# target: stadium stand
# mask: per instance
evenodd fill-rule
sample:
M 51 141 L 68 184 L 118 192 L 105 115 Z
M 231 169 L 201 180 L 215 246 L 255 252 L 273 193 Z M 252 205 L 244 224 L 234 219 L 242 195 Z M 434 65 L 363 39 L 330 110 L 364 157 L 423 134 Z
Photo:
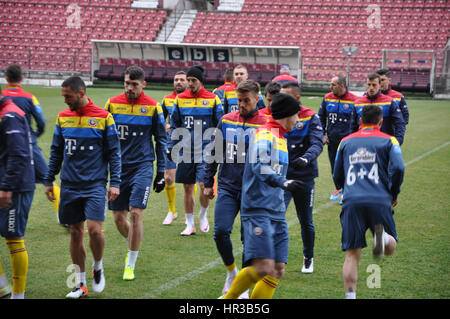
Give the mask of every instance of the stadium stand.
M 45 1 L 35 0 L 19 0 L 15 1 L 0 1 L 0 49 L 2 53 L 0 57 L 0 69 L 4 68 L 11 63 L 18 63 L 25 69 L 31 70 L 91 72 L 91 39 L 110 40 L 122 40 L 153 41 L 162 25 L 167 14 L 166 10 L 153 9 L 145 10 L 131 8 L 132 0 L 49 0 Z M 111 64 L 100 65 L 99 74 L 112 75 L 114 79 L 123 68 L 110 60 Z
M 356 45 L 359 49 L 359 54 L 351 58 L 351 82 L 363 81 L 367 73 L 381 67 L 382 49 L 397 49 L 436 50 L 436 72 L 440 72 L 443 48 L 448 41 L 450 33 L 450 3 L 445 0 L 275 0 L 219 0 L 214 11 L 199 11 L 182 42 L 189 43 L 270 46 L 297 46 L 301 48 L 303 81 L 329 81 L 331 74 L 346 72 L 347 58 L 341 52 L 343 46 Z M 116 0 L 19 0 L 15 1 L 0 1 L 0 69 L 11 63 L 19 63 L 24 69 L 33 70 L 91 72 L 91 39 L 118 40 L 155 41 L 159 32 L 168 19 L 168 10 L 155 8 L 136 8 L 148 1 Z M 431 59 L 410 58 L 400 54 L 396 57 L 391 55 L 387 65 L 393 72 L 398 88 L 422 88 L 428 84 L 431 66 Z M 119 79 L 125 67 L 131 63 L 141 64 L 154 81 L 170 79 L 174 71 L 173 63 L 164 61 L 142 61 L 102 59 L 94 75 L 101 79 Z M 278 73 L 279 66 L 272 64 L 247 65 L 251 77 L 265 83 Z M 222 81 L 219 69 L 224 70 L 223 65 L 205 64 L 207 82 Z M 369 5 L 378 5 L 381 11 L 381 26 L 369 27 L 372 11 L 367 9 Z M 77 13 L 80 19 L 77 26 Z

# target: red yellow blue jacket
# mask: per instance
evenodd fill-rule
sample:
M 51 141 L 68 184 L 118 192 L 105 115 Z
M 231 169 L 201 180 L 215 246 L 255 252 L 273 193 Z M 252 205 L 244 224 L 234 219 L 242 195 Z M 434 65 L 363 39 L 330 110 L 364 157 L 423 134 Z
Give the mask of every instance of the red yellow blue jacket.
M 146 95 L 142 92 L 140 96 L 132 103 L 127 97 L 125 93 L 112 98 L 106 102 L 105 109 L 110 112 L 114 118 L 119 136 L 122 158 L 122 165 L 125 169 L 126 166 L 135 165 L 145 162 L 153 162 L 155 159 L 155 149 L 156 147 L 157 172 L 164 172 L 166 155 L 167 139 L 164 116 L 160 104 L 154 99 Z M 153 142 L 153 136 L 155 141 L 155 148 Z
M 409 122 L 409 112 L 407 104 L 405 99 L 401 92 L 391 89 L 390 87 L 386 90 L 381 92 L 385 95 L 392 97 L 393 99 L 398 105 L 402 113 L 403 118 L 406 126 Z
M 294 129 L 283 136 L 287 139 L 287 144 L 289 155 L 289 161 L 291 162 L 297 158 L 302 157 L 308 160 L 308 165 L 301 169 L 297 169 L 290 165 L 287 174 L 287 179 L 295 179 L 304 181 L 308 181 L 312 180 L 318 176 L 318 167 L 317 160 L 323 149 L 323 131 L 318 115 L 312 110 L 302 105 L 299 114 L 299 121 Z
M 353 133 L 357 131 L 360 123 L 359 120 L 362 114 L 363 107 L 370 104 L 377 105 L 383 109 L 383 122 L 380 131 L 396 137 L 397 141 L 402 145 L 405 132 L 405 123 L 400 109 L 396 102 L 390 97 L 383 94 L 380 91 L 372 97 L 369 97 L 367 93 L 362 97 L 358 98 L 354 103 L 355 109 L 353 113 L 352 128 Z
M 283 73 L 277 76 L 272 79 L 273 82 L 277 82 L 281 84 L 292 81 L 294 82 L 298 82 L 298 79 L 292 76 L 288 73 Z
M 32 140 L 34 144 L 38 141 L 35 139 L 43 134 L 45 129 L 46 121 L 39 102 L 36 97 L 32 94 L 25 91 L 23 89 L 20 85 L 8 85 L 5 90 L 1 91 L 3 96 L 10 96 L 15 104 L 21 108 L 25 112 L 29 127 L 32 132 Z M 35 121 L 37 130 L 32 129 L 32 118 Z
M 403 160 L 400 146 L 396 138 L 384 133 L 375 124 L 362 124 L 358 131 L 344 138 L 339 145 L 336 157 L 333 173 L 333 178 L 336 184 L 340 188 L 344 187 L 343 206 L 350 204 L 370 204 L 379 205 L 383 203 L 390 206 L 392 201 L 397 199 L 403 179 L 405 166 Z
M 205 187 L 212 187 L 214 183 L 214 177 L 217 171 L 217 167 L 220 163 L 218 178 L 218 187 L 231 191 L 237 192 L 241 192 L 242 188 L 242 180 L 245 164 L 245 158 L 248 151 L 249 143 L 253 141 L 255 130 L 265 124 L 267 121 L 266 117 L 255 110 L 245 117 L 241 116 L 239 111 L 229 113 L 223 116 L 218 125 L 214 141 L 212 143 L 219 148 L 220 154 L 213 153 L 215 160 L 206 165 L 204 180 Z M 216 157 L 220 155 L 220 159 Z
M 241 216 L 265 216 L 280 220 L 285 218 L 286 207 L 284 201 L 284 191 L 281 187 L 286 180 L 286 176 L 289 164 L 287 142 L 283 135 L 288 131 L 272 118 L 269 118 L 266 124 L 256 130 L 255 141 L 250 146 L 246 160 L 242 182 L 242 189 Z
M 61 171 L 60 177 L 62 184 L 70 186 L 79 187 L 98 185 L 106 185 L 108 178 L 108 166 L 110 173 L 110 186 L 120 187 L 121 165 L 120 147 L 119 138 L 113 116 L 105 110 L 96 106 L 89 98 L 89 103 L 80 109 L 72 111 L 68 108 L 62 111 L 58 115 L 54 132 L 49 161 L 49 169 L 43 183 L 48 186 L 55 180 L 55 176 Z
M 324 132 L 332 143 L 338 144 L 342 138 L 352 133 L 352 114 L 354 110 L 354 101 L 358 99 L 358 97 L 347 90 L 341 97 L 336 95 L 332 92 L 327 93 L 324 97 L 318 111 L 318 115 Z
M 208 128 L 216 128 L 223 115 L 223 108 L 219 97 L 215 94 L 208 91 L 203 87 L 194 95 L 188 88 L 185 92 L 178 94 L 174 102 L 174 109 L 170 121 L 170 138 L 168 142 L 169 148 L 172 149 L 177 143 L 191 150 L 191 155 L 202 155 L 204 147 L 210 142 L 210 139 L 204 139 L 203 135 Z M 184 135 L 178 135 L 184 132 Z
M 25 113 L 22 109 L 15 105 L 10 97 L 5 97 L 0 100 L 0 190 L 6 191 L 19 192 L 31 191 L 35 189 L 35 180 L 34 167 L 31 146 L 31 135 Z
M 170 117 L 173 111 L 173 106 L 175 99 L 177 95 L 176 91 L 174 90 L 172 93 L 165 96 L 164 96 L 161 106 L 163 110 L 164 116 L 164 118 Z
M 237 85 L 233 82 L 225 82 L 225 84 L 218 88 L 213 91 L 213 93 L 217 94 L 221 100 L 224 111 L 224 115 L 238 110 L 238 102 L 236 89 Z M 262 95 L 259 91 L 259 99 L 257 103 L 257 110 L 264 108 L 265 106 L 264 100 Z

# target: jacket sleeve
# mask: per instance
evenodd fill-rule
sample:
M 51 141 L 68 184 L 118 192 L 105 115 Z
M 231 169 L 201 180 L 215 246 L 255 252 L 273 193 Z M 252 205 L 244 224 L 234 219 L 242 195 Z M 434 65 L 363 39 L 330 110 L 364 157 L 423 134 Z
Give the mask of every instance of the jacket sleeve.
M 403 181 L 404 175 L 405 166 L 403 161 L 401 149 L 399 143 L 395 137 L 391 137 L 392 144 L 390 148 L 389 156 L 389 160 L 388 171 L 390 183 L 390 191 L 394 201 L 396 200 L 400 191 L 400 187 Z
M 391 106 L 391 117 L 393 124 L 394 128 L 395 136 L 400 144 L 401 145 L 402 145 L 405 132 L 405 123 L 403 118 L 402 113 L 398 105 L 395 101 L 392 101 Z
M 359 116 L 357 112 L 356 106 L 354 106 L 352 111 L 351 120 L 351 124 L 350 122 L 351 128 L 352 133 L 358 131 L 359 125 Z
M 163 110 L 164 118 L 167 119 L 167 118 L 169 114 L 169 113 L 166 106 L 165 105 L 165 98 L 163 98 L 163 100 L 161 104 L 162 110 Z
M 216 161 L 214 161 L 210 163 L 206 163 L 204 175 L 204 180 L 203 180 L 205 187 L 213 187 L 214 183 L 214 178 L 216 174 L 219 163 Z M 224 138 L 222 134 L 215 134 L 214 139 L 215 140 L 211 140 L 211 143 L 215 143 L 217 138 Z M 222 121 L 221 120 L 217 126 L 216 131 L 222 133 Z M 211 156 L 215 158 L 215 148 L 213 148 L 211 152 Z M 223 154 L 225 154 L 225 141 L 223 141 L 223 150 Z
M 46 120 L 43 113 L 39 102 L 35 96 L 33 96 L 32 99 L 32 103 L 33 105 L 31 109 L 31 113 L 36 123 L 37 127 L 37 132 L 33 132 L 35 136 L 39 137 L 40 136 L 44 133 L 46 122 Z
M 258 110 L 262 109 L 266 107 L 264 100 L 264 99 L 261 93 L 259 93 L 259 99 L 257 103 L 257 110 Z
M 323 130 L 318 115 L 314 114 L 311 118 L 308 135 L 310 146 L 306 151 L 302 157 L 306 158 L 308 161 L 310 163 L 319 157 L 322 152 L 323 148 Z
M 321 125 L 323 129 L 323 134 L 326 135 L 327 133 L 327 114 L 326 107 L 325 98 L 324 98 L 319 108 L 318 113 L 318 117 L 319 115 Z
M 338 149 L 336 155 L 335 162 L 332 175 L 334 182 L 338 188 L 339 189 L 343 188 L 345 183 L 345 172 L 343 158 L 343 151 L 344 147 L 342 142 L 338 145 Z
M 54 132 L 51 146 L 50 151 L 49 163 L 48 164 L 49 168 L 47 173 L 44 179 L 44 184 L 47 186 L 53 185 L 52 184 L 55 179 L 55 177 L 60 171 L 64 156 L 65 143 L 64 139 L 62 135 L 61 128 L 59 124 L 59 116 L 56 120 L 56 124 Z
M 110 186 L 119 188 L 121 181 L 121 155 L 120 142 L 117 130 L 112 114 L 109 114 L 106 120 L 105 141 L 105 151 L 109 163 L 110 177 Z
M 27 162 L 31 162 L 30 134 L 28 126 L 25 122 L 25 120 L 22 121 L 12 114 L 7 114 L 3 117 L 2 124 L 2 134 L 4 135 L 2 143 L 5 140 L 6 156 L 6 167 L 3 176 L 0 176 L 0 189 L 6 191 L 13 191 L 18 190 L 23 179 L 21 176 L 25 170 Z
M 215 102 L 214 111 L 214 115 L 213 122 L 214 126 L 217 126 L 221 119 L 224 114 L 224 109 L 219 97 L 217 96 L 216 95 Z
M 400 101 L 399 104 L 400 109 L 402 113 L 403 118 L 405 125 L 406 126 L 409 122 L 409 110 L 405 99 L 404 96 L 402 96 Z
M 157 162 L 157 172 L 164 172 L 165 168 L 167 144 L 166 124 L 163 113 L 163 111 L 159 103 L 158 103 L 156 107 L 155 113 L 153 117 L 153 133 L 155 141 L 156 154 Z M 152 141 L 149 142 L 153 143 Z
M 181 127 L 182 126 L 181 121 L 181 116 L 180 111 L 178 105 L 178 98 L 176 98 L 173 105 L 173 111 L 171 116 L 170 117 L 170 132 L 168 137 L 167 146 L 170 149 L 174 147 L 175 141 L 171 138 L 174 130 Z

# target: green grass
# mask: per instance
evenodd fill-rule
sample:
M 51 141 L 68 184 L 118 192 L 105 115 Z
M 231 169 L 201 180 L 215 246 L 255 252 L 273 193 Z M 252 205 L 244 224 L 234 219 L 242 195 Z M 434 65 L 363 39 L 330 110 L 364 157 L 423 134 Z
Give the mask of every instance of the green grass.
M 408 165 L 395 216 L 400 241 L 395 256 L 380 261 L 372 259 L 370 249 L 363 250 L 359 271 L 357 291 L 359 298 L 450 298 L 450 236 L 448 231 L 450 206 L 449 194 L 450 160 L 450 144 Z M 115 228 L 111 211 L 107 216 L 104 225 L 106 241 L 103 264 L 106 272 L 106 288 L 100 296 L 90 292 L 89 298 L 216 298 L 220 295 L 225 277 L 225 271 L 216 249 L 211 230 L 208 234 L 199 233 L 188 238 L 178 235 L 184 228 L 182 185 L 177 185 L 176 206 L 180 217 L 170 226 L 161 226 L 168 209 L 165 194 L 151 194 L 149 204 L 144 217 L 144 236 L 136 267 L 136 280 L 132 282 L 121 281 L 127 244 Z M 340 248 L 340 207 L 337 203 L 329 205 L 328 197 L 333 189 L 326 147 L 319 159 L 319 176 L 316 180 L 315 214 L 314 219 L 316 230 L 315 257 L 315 270 L 312 275 L 301 274 L 302 248 L 299 225 L 295 215 L 293 203 L 288 209 L 286 218 L 290 224 L 290 253 L 285 275 L 273 298 L 343 298 L 342 266 L 344 255 Z M 45 197 L 43 185 L 37 185 L 26 234 L 26 245 L 29 255 L 29 265 L 26 298 L 63 298 L 69 290 L 66 282 L 71 273 L 65 271 L 71 263 L 69 251 L 69 235 L 66 230 L 58 225 L 52 206 Z M 404 145 L 402 149 L 405 163 L 415 160 L 423 154 L 450 141 L 450 105 L 449 101 L 407 100 L 411 114 Z M 40 101 L 48 122 L 46 132 L 38 141 L 47 159 L 57 113 L 66 107 L 61 96 L 59 88 L 27 87 Z M 109 97 L 122 93 L 121 89 L 88 88 L 88 95 L 96 105 L 103 106 Z M 370 264 L 377 264 L 381 270 L 381 288 L 368 288 L 366 281 L 370 274 L 366 270 Z M 6 273 L 11 278 L 9 255 L 6 245 L 0 245 L 0 253 Z M 304 105 L 317 111 L 322 98 L 306 97 L 302 100 Z M 235 249 L 241 248 L 238 217 L 234 226 L 232 237 Z M 169 92 L 147 90 L 147 94 L 159 100 Z M 86 235 L 87 269 L 90 269 L 92 259 Z M 212 230 L 215 199 L 209 207 L 209 219 Z M 369 247 L 373 241 L 367 233 Z M 240 254 L 235 257 L 239 265 L 241 258 Z M 199 206 L 197 199 L 196 212 Z M 92 283 L 88 280 L 89 289 Z

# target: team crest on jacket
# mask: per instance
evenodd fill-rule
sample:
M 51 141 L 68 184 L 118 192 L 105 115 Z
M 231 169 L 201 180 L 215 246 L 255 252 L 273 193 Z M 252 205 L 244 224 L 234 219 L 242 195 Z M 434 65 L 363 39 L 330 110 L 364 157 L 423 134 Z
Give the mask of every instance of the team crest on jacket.
M 295 126 L 295 128 L 301 130 L 303 127 L 304 126 L 302 122 L 300 121 L 298 121 Z
M 255 227 L 254 230 L 254 234 L 258 236 L 262 234 L 263 231 L 261 227 Z
M 88 120 L 88 125 L 91 127 L 96 127 L 98 122 L 97 119 L 93 118 L 92 118 Z
M 343 105 L 343 108 L 346 110 L 350 109 L 349 108 L 349 103 L 348 105 L 347 103 Z
M 209 105 L 209 101 L 207 100 L 203 100 L 202 103 L 203 106 L 208 106 Z
M 140 107 L 140 110 L 139 110 L 141 114 L 147 114 L 148 112 L 148 107 L 144 106 Z

